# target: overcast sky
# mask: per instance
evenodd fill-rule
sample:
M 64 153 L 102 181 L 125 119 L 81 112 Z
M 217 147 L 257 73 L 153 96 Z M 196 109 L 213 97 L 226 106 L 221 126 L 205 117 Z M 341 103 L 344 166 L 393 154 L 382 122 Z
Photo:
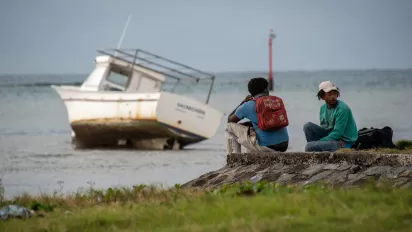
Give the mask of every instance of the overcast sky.
M 367 69 L 376 68 L 381 69 L 412 68 L 412 0 L 286 0 L 282 1 L 268 0 L 206 0 L 202 1 L 188 0 L 149 0 L 145 1 L 99 0 L 0 0 L 0 73 L 18 74 L 33 73 L 88 73 L 93 67 L 93 60 L 97 49 L 115 48 L 120 38 L 127 17 L 131 12 L 132 16 L 122 47 L 126 48 L 141 48 L 207 71 L 266 71 L 268 67 L 268 44 L 267 40 L 269 29 L 273 27 L 277 35 L 273 47 L 273 70 Z

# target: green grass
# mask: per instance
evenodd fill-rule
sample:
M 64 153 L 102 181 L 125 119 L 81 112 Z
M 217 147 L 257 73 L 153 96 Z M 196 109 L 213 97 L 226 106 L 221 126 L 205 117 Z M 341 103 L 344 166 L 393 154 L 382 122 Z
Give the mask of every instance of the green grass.
M 14 198 L 12 202 L 30 207 L 30 205 L 39 204 L 47 206 L 47 211 L 41 210 L 42 217 L 37 216 L 27 219 L 10 219 L 0 223 L 0 231 L 138 231 L 396 231 L 409 231 L 412 226 L 412 191 L 405 189 L 393 188 L 371 184 L 361 188 L 339 189 L 320 184 L 304 187 L 280 186 L 263 182 L 256 184 L 244 183 L 207 190 L 181 189 L 178 185 L 171 189 L 161 190 L 154 187 L 138 186 L 132 188 L 114 189 L 103 191 L 92 190 L 67 196 L 47 196 L 33 197 L 26 195 Z M 11 202 L 0 202 L 4 205 Z
M 396 142 L 396 147 L 401 150 L 412 150 L 412 141 L 410 140 L 400 140 Z
M 397 154 L 395 153 L 402 154 L 412 154 L 412 141 L 410 140 L 400 140 L 395 143 L 396 146 L 397 147 L 392 149 L 388 148 L 383 148 L 373 149 L 363 150 L 347 149 L 349 148 L 340 149 L 336 152 L 353 152 L 370 153 L 374 153 L 393 154 Z
M 356 150 L 347 148 L 343 148 L 336 151 L 336 152 L 340 153 L 341 152 L 349 152 L 364 153 L 368 153 L 387 154 L 412 154 L 412 148 L 410 149 L 402 149 L 402 150 L 394 148 L 395 149 L 385 148 L 372 149 L 362 150 Z

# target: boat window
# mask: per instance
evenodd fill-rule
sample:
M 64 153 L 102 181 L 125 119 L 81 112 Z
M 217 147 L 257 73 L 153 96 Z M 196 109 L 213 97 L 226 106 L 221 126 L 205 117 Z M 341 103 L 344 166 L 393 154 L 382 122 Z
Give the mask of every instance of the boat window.
M 120 86 L 124 88 L 126 88 L 127 84 L 128 84 L 128 80 L 129 78 L 125 75 L 112 71 L 111 71 L 107 78 L 107 81 L 115 84 Z

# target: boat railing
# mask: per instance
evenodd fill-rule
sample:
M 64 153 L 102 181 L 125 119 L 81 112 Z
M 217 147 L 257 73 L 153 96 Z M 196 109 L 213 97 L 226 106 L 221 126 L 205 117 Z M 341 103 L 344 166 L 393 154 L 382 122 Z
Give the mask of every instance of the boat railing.
M 172 60 L 164 57 L 141 49 L 106 49 L 104 50 L 98 50 L 99 53 L 109 56 L 113 58 L 118 59 L 131 64 L 132 65 L 131 70 L 135 65 L 137 66 L 151 71 L 156 72 L 170 78 L 174 79 L 175 83 L 174 88 L 179 84 L 183 83 L 186 81 L 194 81 L 197 83 L 203 80 L 210 81 L 210 85 L 207 96 L 206 103 L 207 105 L 209 102 L 210 96 L 213 88 L 215 77 L 214 75 L 189 66 Z

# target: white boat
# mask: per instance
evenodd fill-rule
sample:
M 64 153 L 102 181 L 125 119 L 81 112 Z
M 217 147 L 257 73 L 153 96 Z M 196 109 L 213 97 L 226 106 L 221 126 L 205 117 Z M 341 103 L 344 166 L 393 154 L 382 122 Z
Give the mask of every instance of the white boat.
M 222 113 L 208 105 L 215 77 L 212 75 L 149 52 L 139 49 L 111 49 L 97 52 L 101 53 L 95 59 L 95 67 L 81 86 L 52 86 L 64 102 L 72 132 L 72 140 L 77 148 L 87 148 L 111 146 L 124 146 L 139 149 L 181 149 L 186 146 L 208 139 L 216 133 L 221 121 Z M 177 85 L 185 81 L 192 81 L 196 83 L 203 80 L 211 82 L 204 102 L 184 95 L 178 94 L 172 90 L 168 91 L 161 89 L 168 80 L 173 80 Z

